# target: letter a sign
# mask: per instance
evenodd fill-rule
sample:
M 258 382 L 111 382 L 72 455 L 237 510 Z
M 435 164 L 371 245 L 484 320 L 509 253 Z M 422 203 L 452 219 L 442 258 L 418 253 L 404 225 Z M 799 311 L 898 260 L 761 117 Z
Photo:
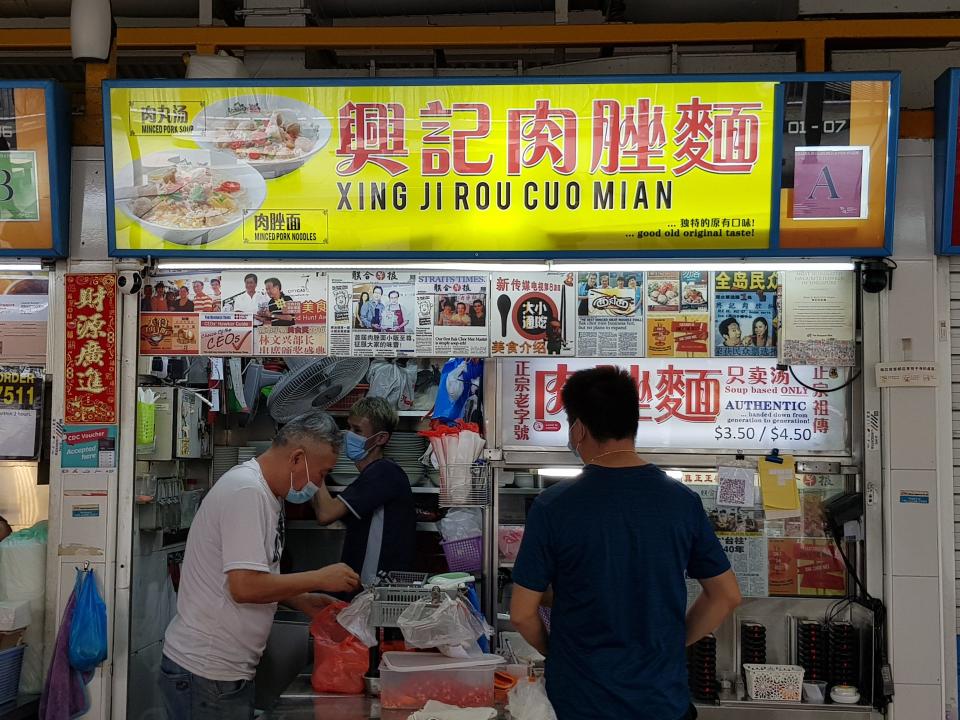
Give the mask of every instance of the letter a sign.
M 866 220 L 868 211 L 869 157 L 868 148 L 855 146 L 845 147 L 821 147 L 796 147 L 794 159 L 793 218 L 797 220 L 831 220 L 835 219 Z

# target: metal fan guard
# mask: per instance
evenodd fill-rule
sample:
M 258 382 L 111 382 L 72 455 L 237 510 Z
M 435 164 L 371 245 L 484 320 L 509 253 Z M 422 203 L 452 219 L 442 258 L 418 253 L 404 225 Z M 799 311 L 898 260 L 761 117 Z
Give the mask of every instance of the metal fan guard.
M 369 366 L 369 359 L 357 358 L 315 358 L 306 363 L 298 362 L 297 370 L 291 369 L 275 386 L 268 400 L 268 410 L 275 421 L 285 423 L 304 413 L 328 407 L 352 391 L 365 376 Z

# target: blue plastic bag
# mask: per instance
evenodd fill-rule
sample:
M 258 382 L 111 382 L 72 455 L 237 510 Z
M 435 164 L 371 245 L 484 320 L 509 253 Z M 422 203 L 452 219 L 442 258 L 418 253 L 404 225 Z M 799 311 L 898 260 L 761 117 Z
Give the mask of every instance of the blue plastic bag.
M 76 604 L 69 636 L 69 662 L 72 667 L 81 672 L 92 671 L 107 658 L 108 650 L 106 607 L 98 591 L 93 570 L 82 570 L 78 568 L 73 592 L 76 596 Z

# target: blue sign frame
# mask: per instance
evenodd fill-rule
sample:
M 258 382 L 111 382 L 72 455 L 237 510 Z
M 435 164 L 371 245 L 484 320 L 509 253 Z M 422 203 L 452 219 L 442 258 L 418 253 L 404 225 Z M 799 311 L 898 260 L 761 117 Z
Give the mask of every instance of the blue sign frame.
M 45 98 L 48 166 L 51 221 L 52 247 L 40 249 L 0 248 L 0 257 L 49 258 L 63 258 L 68 254 L 69 242 L 71 155 L 71 129 L 70 100 L 67 91 L 58 83 L 52 80 L 32 81 L 0 81 L 0 90 L 33 89 L 43 89 Z
M 892 254 L 894 205 L 899 125 L 900 72 L 839 72 L 835 73 L 778 73 L 687 75 L 616 75 L 567 77 L 407 78 L 323 79 L 259 79 L 143 81 L 137 80 L 110 80 L 103 83 L 104 137 L 109 255 L 117 257 L 168 257 L 200 259 L 284 258 L 375 261 L 384 260 L 594 259 L 609 258 L 635 259 L 674 258 L 684 254 L 677 250 L 526 252 L 413 252 L 277 251 L 273 252 L 156 250 L 148 252 L 116 248 L 115 208 L 112 177 L 113 149 L 109 121 L 112 117 L 110 99 L 113 88 L 153 88 L 228 87 L 262 88 L 279 87 L 341 87 L 586 84 L 645 83 L 777 82 L 774 121 L 780 131 L 775 134 L 771 213 L 770 247 L 765 250 L 693 250 L 685 255 L 702 258 L 777 257 L 884 257 Z M 785 108 L 783 82 L 849 82 L 853 81 L 886 81 L 891 83 L 887 152 L 887 167 L 883 246 L 871 248 L 832 248 L 815 251 L 808 248 L 780 248 L 779 243 L 780 182 L 781 168 L 776 159 L 782 156 L 782 131 Z
M 958 115 L 960 115 L 960 68 L 951 68 L 942 73 L 935 82 L 935 133 L 934 156 L 935 182 L 935 245 L 937 254 L 950 255 L 960 254 L 960 244 L 953 245 L 951 241 L 954 223 L 953 202 L 956 190 L 957 148 L 958 144 Z

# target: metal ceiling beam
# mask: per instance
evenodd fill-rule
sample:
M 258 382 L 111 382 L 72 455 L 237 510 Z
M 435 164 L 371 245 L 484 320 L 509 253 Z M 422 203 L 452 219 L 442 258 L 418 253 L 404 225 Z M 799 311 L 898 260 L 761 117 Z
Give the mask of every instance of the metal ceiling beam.
M 190 48 L 200 44 L 225 48 L 299 49 L 315 47 L 333 49 L 364 48 L 445 48 L 531 46 L 554 47 L 602 46 L 606 45 L 627 46 L 680 43 L 720 44 L 788 41 L 819 43 L 845 39 L 906 40 L 952 40 L 960 36 L 960 18 L 912 19 L 843 19 L 775 22 L 539 25 L 439 27 L 435 26 L 291 27 L 209 27 L 179 28 L 172 34 L 170 28 L 120 27 L 117 33 L 117 49 Z M 0 50 L 44 50 L 69 48 L 69 29 L 0 29 Z

